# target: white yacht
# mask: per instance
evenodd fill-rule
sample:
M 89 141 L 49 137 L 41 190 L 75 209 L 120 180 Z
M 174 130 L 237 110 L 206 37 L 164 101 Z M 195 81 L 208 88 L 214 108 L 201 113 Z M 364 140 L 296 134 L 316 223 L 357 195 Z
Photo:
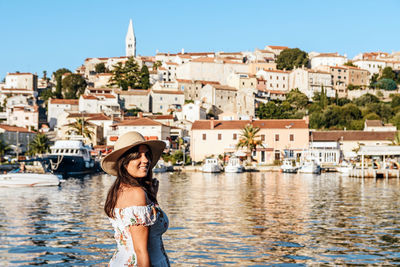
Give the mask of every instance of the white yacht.
M 205 162 L 202 167 L 202 172 L 211 173 L 218 173 L 222 171 L 222 169 L 218 162 L 218 160 L 214 158 L 209 158 L 205 160 Z
M 315 161 L 317 160 L 308 160 L 304 161 L 299 169 L 299 172 L 302 173 L 306 173 L 319 174 L 321 173 L 321 169 L 320 165 Z
M 224 171 L 228 173 L 240 173 L 244 171 L 244 168 L 242 164 L 241 163 L 240 159 L 236 157 L 232 157 L 228 159 L 228 164 L 225 166 Z
M 336 166 L 336 170 L 340 173 L 344 175 L 349 175 L 349 174 L 353 168 L 352 164 L 348 163 L 347 161 L 343 161 L 340 165 L 339 164 L 337 168 Z
M 296 166 L 295 161 L 290 159 L 284 159 L 281 166 L 280 167 L 283 173 L 297 173 L 297 172 L 299 168 L 300 167 Z
M 82 140 L 56 140 L 54 145 L 50 147 L 51 153 L 44 157 L 50 162 L 49 167 L 53 172 L 57 174 L 68 175 L 79 175 L 89 173 L 94 171 L 97 169 L 94 158 L 92 158 L 91 154 L 92 148 L 88 146 L 83 144 Z

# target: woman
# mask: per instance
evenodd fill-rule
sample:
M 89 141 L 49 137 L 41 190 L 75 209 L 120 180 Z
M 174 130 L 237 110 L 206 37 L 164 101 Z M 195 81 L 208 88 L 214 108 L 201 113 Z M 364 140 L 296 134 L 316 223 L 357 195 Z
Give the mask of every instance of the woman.
M 146 141 L 142 135 L 136 132 L 128 132 L 119 138 L 114 147 L 114 151 L 101 160 L 101 165 L 104 171 L 111 175 L 116 176 L 116 180 L 109 190 L 105 204 L 104 209 L 114 228 L 117 245 L 117 249 L 108 266 L 138 266 L 142 267 L 153 266 L 170 266 L 169 261 L 164 249 L 161 235 L 168 229 L 168 218 L 158 205 L 157 199 L 158 185 L 158 181 L 152 178 L 152 169 L 156 164 L 160 157 L 165 147 L 165 142 L 156 140 Z

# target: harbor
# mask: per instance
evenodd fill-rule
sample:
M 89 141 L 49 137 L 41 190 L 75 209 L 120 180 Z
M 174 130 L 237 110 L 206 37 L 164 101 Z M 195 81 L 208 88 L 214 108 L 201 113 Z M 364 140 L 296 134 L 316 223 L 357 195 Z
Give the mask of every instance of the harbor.
M 318 265 L 330 264 L 345 265 L 395 265 L 398 261 L 398 231 L 400 183 L 398 179 L 361 179 L 342 176 L 338 173 L 306 174 L 290 174 L 277 172 L 212 173 L 192 172 L 157 173 L 156 177 L 160 180 L 159 202 L 170 218 L 170 226 L 164 237 L 164 244 L 173 266 L 260 266 L 278 264 Z M 2 241 L 0 245 L 0 265 L 5 266 L 39 265 L 88 266 L 106 266 L 115 248 L 112 230 L 102 208 L 108 189 L 114 178 L 104 174 L 94 174 L 80 178 L 69 177 L 57 187 L 23 188 L 0 188 L 0 235 Z

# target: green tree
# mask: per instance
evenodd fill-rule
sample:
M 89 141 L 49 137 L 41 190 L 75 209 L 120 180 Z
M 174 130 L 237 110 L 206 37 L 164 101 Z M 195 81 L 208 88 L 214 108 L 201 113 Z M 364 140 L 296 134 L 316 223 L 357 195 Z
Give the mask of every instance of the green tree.
M 3 138 L 3 134 L 0 134 L 0 151 L 1 161 L 3 161 L 3 158 L 4 156 L 7 152 L 12 150 L 10 146 L 5 142 Z
M 79 98 L 80 95 L 83 94 L 86 88 L 87 84 L 84 78 L 79 74 L 70 74 L 62 80 L 63 94 L 64 98 L 69 99 L 75 99 Z
M 307 53 L 303 51 L 298 48 L 294 48 L 292 49 L 286 49 L 281 52 L 278 56 L 276 61 L 278 70 L 279 69 L 284 69 L 291 70 L 295 67 L 307 66 L 309 61 Z
M 398 128 L 396 129 L 400 129 L 400 112 L 396 114 L 391 120 L 392 124 Z
M 56 89 L 54 93 L 54 96 L 59 99 L 63 98 L 62 91 L 62 75 L 66 73 L 70 73 L 72 72 L 68 69 L 64 68 L 61 68 L 54 72 L 53 73 L 56 83 Z
M 368 105 L 372 103 L 378 103 L 380 102 L 379 98 L 374 95 L 368 93 L 363 95 L 358 98 L 357 98 L 352 102 L 358 106 L 364 106 Z
M 140 78 L 140 86 L 142 89 L 146 89 L 150 88 L 150 78 L 149 71 L 146 65 L 144 63 L 141 69 Z
M 31 155 L 35 155 L 40 154 L 38 155 L 44 154 L 49 151 L 50 146 L 49 144 L 50 142 L 48 138 L 45 134 L 41 133 L 38 133 L 33 140 L 29 145 L 29 149 L 28 154 Z
M 397 85 L 394 80 L 385 78 L 382 79 L 380 79 L 376 84 L 375 82 L 375 87 L 381 89 L 388 90 L 392 91 L 397 89 Z
M 371 88 L 375 88 L 377 82 L 379 77 L 379 75 L 380 74 L 376 73 L 372 75 L 370 81 L 370 86 Z
M 139 70 L 139 66 L 133 57 L 131 57 L 123 64 L 120 62 L 113 66 L 113 70 L 111 71 L 112 75 L 109 85 L 112 86 L 117 86 L 123 90 L 127 90 L 130 88 L 134 89 L 135 88 L 141 88 L 141 74 Z
M 130 109 L 126 110 L 126 111 L 125 115 L 128 116 L 138 116 L 136 115 L 140 112 L 144 112 L 140 109 L 138 108 L 132 108 L 134 109 Z
M 102 62 L 95 65 L 95 72 L 98 73 L 104 73 L 108 72 L 107 67 L 106 69 L 105 63 Z
M 364 120 L 381 120 L 381 117 L 375 113 L 371 112 L 373 113 L 369 113 L 364 116 Z
M 251 163 L 252 157 L 251 152 L 255 151 L 256 147 L 262 144 L 262 142 L 259 135 L 257 135 L 260 130 L 261 129 L 250 124 L 248 124 L 242 129 L 239 140 L 236 146 L 237 148 L 241 148 L 243 147 L 247 148 L 247 160 L 250 164 Z
M 48 99 L 53 97 L 54 96 L 56 95 L 53 93 L 51 88 L 48 89 L 46 89 L 41 92 L 39 96 L 42 100 L 47 101 Z
M 162 66 L 162 65 L 161 61 L 156 61 L 153 65 L 153 70 L 157 70 L 158 68 Z
M 385 67 L 382 71 L 381 75 L 379 79 L 379 80 L 384 79 L 386 79 L 395 80 L 396 76 L 396 74 L 391 67 Z
M 348 61 L 342 65 L 353 67 L 357 67 L 358 66 L 354 65 L 352 61 Z
M 400 94 L 395 94 L 391 95 L 391 107 L 394 108 L 400 106 Z
M 74 134 L 79 135 L 80 135 L 84 137 L 85 138 L 91 139 L 94 134 L 94 133 L 89 127 L 89 123 L 83 118 L 77 118 L 76 121 L 69 126 L 70 130 L 69 129 L 68 134 L 76 133 Z
M 295 90 L 291 90 L 286 97 L 286 99 L 291 105 L 292 106 L 297 109 L 305 109 L 308 104 L 309 99 L 308 98 L 305 94 L 301 92 L 297 89 L 293 89 Z

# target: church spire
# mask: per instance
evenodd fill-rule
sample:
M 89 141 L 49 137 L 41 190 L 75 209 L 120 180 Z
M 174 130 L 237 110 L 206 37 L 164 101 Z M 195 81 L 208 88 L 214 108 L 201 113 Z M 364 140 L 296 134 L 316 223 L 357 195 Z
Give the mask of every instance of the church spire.
M 126 56 L 129 57 L 133 56 L 134 58 L 136 55 L 136 41 L 133 28 L 132 19 L 130 19 L 128 30 L 126 36 L 126 42 L 125 40 L 126 46 Z

